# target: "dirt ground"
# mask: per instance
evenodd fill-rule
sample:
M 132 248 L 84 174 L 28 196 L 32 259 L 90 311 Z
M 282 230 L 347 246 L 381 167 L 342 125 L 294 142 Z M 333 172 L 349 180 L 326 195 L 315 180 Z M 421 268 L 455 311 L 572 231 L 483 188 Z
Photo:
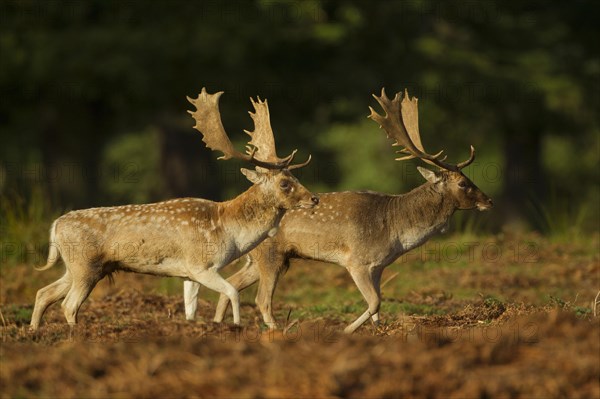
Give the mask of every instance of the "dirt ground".
M 0 397 L 122 398 L 129 397 L 424 397 L 478 398 L 539 397 L 600 398 L 600 317 L 595 317 L 589 305 L 600 284 L 600 264 L 595 249 L 587 252 L 568 244 L 553 246 L 544 244 L 535 264 L 494 263 L 475 256 L 472 263 L 432 266 L 418 259 L 393 270 L 382 279 L 391 281 L 383 288 L 382 323 L 377 329 L 369 323 L 350 336 L 340 333 L 344 326 L 359 314 L 364 304 L 344 269 L 329 266 L 313 271 L 321 265 L 294 265 L 283 280 L 275 302 L 275 312 L 283 328 L 276 331 L 265 330 L 248 291 L 242 297 L 242 328 L 210 322 L 215 308 L 214 297 L 201 296 L 198 321 L 185 321 L 180 281 L 171 292 L 149 289 L 137 275 L 118 275 L 116 285 L 102 283 L 82 308 L 78 326 L 71 332 L 58 305 L 52 306 L 44 317 L 44 323 L 37 333 L 27 331 L 33 303 L 27 299 L 44 283 L 26 284 L 27 271 L 3 272 L 1 292 L 4 305 L 0 305 Z M 470 295 L 473 289 L 494 295 Z M 326 287 L 317 283 L 324 278 L 330 283 Z M 306 293 L 313 292 L 314 305 Z
M 252 324 L 242 328 L 205 322 L 185 322 L 180 296 L 148 295 L 134 290 L 92 301 L 85 310 L 80 325 L 71 333 L 57 306 L 47 313 L 47 323 L 38 334 L 31 334 L 24 323 L 7 323 L 2 329 L 2 345 L 0 351 L 0 383 L 2 397 L 335 397 L 547 397 L 600 398 L 600 318 L 581 318 L 570 312 L 553 309 L 526 308 L 482 301 L 469 304 L 460 312 L 443 316 L 414 316 L 392 321 L 377 329 L 368 325 L 351 337 L 340 334 L 341 324 L 333 320 L 319 319 L 296 323 L 284 330 L 270 332 Z M 200 306 L 200 315 L 209 320 L 214 308 L 205 303 Z M 249 306 L 244 306 L 245 313 L 253 313 Z

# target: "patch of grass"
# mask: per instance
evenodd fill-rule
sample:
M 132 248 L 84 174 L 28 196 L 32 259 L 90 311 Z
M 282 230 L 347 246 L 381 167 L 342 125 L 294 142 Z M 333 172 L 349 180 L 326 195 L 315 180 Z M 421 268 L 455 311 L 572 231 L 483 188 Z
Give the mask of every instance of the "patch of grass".
M 356 315 L 356 317 L 364 312 L 367 308 L 367 303 L 362 300 L 360 301 L 353 302 L 349 303 L 346 303 L 338 307 L 340 313 L 349 315 L 351 317 L 355 315 Z
M 576 316 L 583 318 L 587 318 L 591 316 L 592 316 L 592 309 L 587 307 L 578 306 L 574 306 L 573 308 L 573 312 L 574 312 Z
M 33 306 L 26 306 L 10 304 L 2 308 L 2 314 L 5 322 L 8 324 L 14 323 L 18 326 L 29 324 L 30 323 L 33 310 Z
M 550 196 L 550 200 L 546 202 L 532 200 L 529 204 L 530 212 L 540 230 L 549 237 L 560 242 L 578 240 L 585 237 L 590 231 L 590 229 L 596 229 L 598 224 L 597 215 L 595 216 L 592 208 L 593 204 L 587 202 L 574 204 L 572 200 L 567 199 L 560 197 L 554 189 Z
M 563 309 L 565 309 L 567 306 L 568 308 L 568 303 L 562 299 L 562 298 L 551 295 L 549 295 L 549 301 L 550 305 Z
M 486 215 L 482 216 L 481 214 L 472 212 L 457 212 L 453 217 L 451 224 L 452 231 L 461 232 L 454 236 L 472 240 L 487 234 L 491 230 L 488 225 L 490 219 Z
M 179 278 L 173 277 L 158 278 L 158 286 L 156 291 L 161 294 L 172 295 L 183 294 L 183 280 Z
M 483 302 L 486 308 L 504 308 L 504 305 L 502 301 L 492 296 L 485 296 Z
M 0 248 L 1 265 L 13 266 L 20 263 L 35 264 L 42 264 L 46 261 L 50 226 L 59 213 L 51 210 L 51 206 L 41 188 L 33 188 L 28 199 L 20 195 L 3 195 L 0 199 L 0 234 L 3 238 Z
M 574 313 L 578 317 L 587 319 L 593 317 L 593 311 L 591 307 L 587 306 L 583 306 L 575 305 L 575 300 L 572 302 L 553 295 L 549 295 L 549 304 L 554 307 L 558 308 L 562 310 Z

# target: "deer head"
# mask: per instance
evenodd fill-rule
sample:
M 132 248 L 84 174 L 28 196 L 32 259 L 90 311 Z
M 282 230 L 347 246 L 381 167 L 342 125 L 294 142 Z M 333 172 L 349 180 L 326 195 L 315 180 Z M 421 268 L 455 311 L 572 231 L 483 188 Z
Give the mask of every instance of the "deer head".
M 429 164 L 437 167 L 438 171 L 433 171 L 420 167 L 418 169 L 425 179 L 431 183 L 441 194 L 450 196 L 454 200 L 457 209 L 472 209 L 487 210 L 493 206 L 492 200 L 485 194 L 467 177 L 462 173 L 462 169 L 472 163 L 475 157 L 475 150 L 473 146 L 470 147 L 470 157 L 465 161 L 455 164 L 445 162 L 446 156 L 442 157 L 443 151 L 431 155 L 425 151 L 421 141 L 418 125 L 418 98 L 410 98 L 406 89 L 401 102 L 402 93 L 397 93 L 392 101 L 388 98 L 383 88 L 380 96 L 373 95 L 384 111 L 386 116 L 379 115 L 371 106 L 369 117 L 379 124 L 386 132 L 388 137 L 396 141 L 391 145 L 403 147 L 397 153 L 403 154 L 397 161 L 417 158 Z
M 264 193 L 264 197 L 276 207 L 282 209 L 290 209 L 296 207 L 312 207 L 318 203 L 318 198 L 309 191 L 291 174 L 290 170 L 305 166 L 310 162 L 311 156 L 303 164 L 290 165 L 297 150 L 293 151 L 290 155 L 284 158 L 279 158 L 276 153 L 273 131 L 270 124 L 270 119 L 267 101 L 255 100 L 251 99 L 255 112 L 249 112 L 254 122 L 255 128 L 253 132 L 245 131 L 251 138 L 246 148 L 246 153 L 241 153 L 234 148 L 226 133 L 222 123 L 218 103 L 223 92 L 208 94 L 204 87 L 196 100 L 187 96 L 188 101 L 196 107 L 196 111 L 187 111 L 192 115 L 196 122 L 195 128 L 203 135 L 203 140 L 210 149 L 224 153 L 219 159 L 223 160 L 235 158 L 247 161 L 257 166 L 255 170 L 241 169 L 242 174 Z

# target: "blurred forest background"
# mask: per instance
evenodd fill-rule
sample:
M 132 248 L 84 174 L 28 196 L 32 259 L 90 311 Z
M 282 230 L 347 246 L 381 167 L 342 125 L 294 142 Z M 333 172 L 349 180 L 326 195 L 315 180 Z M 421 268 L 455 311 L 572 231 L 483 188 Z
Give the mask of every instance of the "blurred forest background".
M 565 2 L 529 1 L 442 1 L 420 0 L 364 1 L 138 1 L 43 1 L 7 0 L 0 2 L 0 189 L 4 221 L 17 211 L 30 220 L 49 212 L 56 216 L 67 209 L 155 201 L 181 196 L 195 196 L 218 200 L 230 198 L 248 187 L 236 161 L 216 161 L 217 154 L 206 149 L 186 110 L 192 109 L 185 96 L 196 96 L 204 85 L 210 93 L 222 90 L 221 111 L 225 128 L 240 150 L 247 139 L 242 129 L 252 129 L 249 96 L 267 97 L 280 155 L 299 147 L 298 160 L 312 153 L 313 163 L 296 174 L 313 191 L 364 189 L 401 193 L 421 183 L 414 162 L 395 162 L 390 142 L 372 121 L 367 119 L 369 105 L 376 105 L 371 95 L 386 87 L 388 95 L 406 88 L 420 100 L 420 124 L 425 147 L 432 152 L 444 149 L 453 163 L 467 158 L 469 143 L 477 149 L 477 161 L 465 171 L 498 205 L 481 219 L 488 231 L 498 231 L 508 223 L 547 232 L 574 228 L 597 232 L 599 220 L 600 92 L 600 2 L 580 0 Z

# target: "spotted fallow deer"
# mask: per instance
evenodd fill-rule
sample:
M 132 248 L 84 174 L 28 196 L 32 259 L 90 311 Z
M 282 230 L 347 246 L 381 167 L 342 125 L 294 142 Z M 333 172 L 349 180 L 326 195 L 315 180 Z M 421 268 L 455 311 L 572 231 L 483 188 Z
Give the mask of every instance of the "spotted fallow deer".
M 440 169 L 435 171 L 417 167 L 427 182 L 406 194 L 392 195 L 373 192 L 338 192 L 321 194 L 319 205 L 312 209 L 294 210 L 286 214 L 276 235 L 268 239 L 248 255 L 246 265 L 228 280 L 237 289 L 242 290 L 260 280 L 256 301 L 266 324 L 273 328 L 277 325 L 272 314 L 272 298 L 280 274 L 288 269 L 290 258 L 306 258 L 339 264 L 347 269 L 368 304 L 367 310 L 344 330 L 351 334 L 370 317 L 376 324 L 379 320 L 380 294 L 380 281 L 383 270 L 404 253 L 423 244 L 434 234 L 445 231 L 452 215 L 457 210 L 477 209 L 486 210 L 492 207 L 492 200 L 477 188 L 461 171 L 474 160 L 475 153 L 472 145 L 469 160 L 454 165 L 445 162 L 441 152 L 434 155 L 426 153 L 421 142 L 418 126 L 418 106 L 416 98 L 410 98 L 406 91 L 402 100 L 399 92 L 391 102 L 383 89 L 380 97 L 374 96 L 385 112 L 385 117 L 371 109 L 370 118 L 379 124 L 395 142 L 392 146 L 402 146 L 403 157 L 396 160 L 417 158 Z M 214 320 L 218 322 L 223 320 L 228 304 L 227 298 L 221 294 Z M 195 303 L 195 285 L 186 281 L 184 288 L 185 304 Z M 186 304 L 186 317 L 192 318 L 194 309 Z
M 252 132 L 246 131 L 251 137 L 245 154 L 235 150 L 222 125 L 218 104 L 222 92 L 210 95 L 203 88 L 197 99 L 187 98 L 197 109 L 189 112 L 196 121 L 195 128 L 201 132 L 208 148 L 224 153 L 219 159 L 235 158 L 247 161 L 257 166 L 257 170 L 240 169 L 242 173 L 254 184 L 246 191 L 230 201 L 218 202 L 195 198 L 176 199 L 152 204 L 119 206 L 72 211 L 58 218 L 52 225 L 50 232 L 50 250 L 47 264 L 37 270 L 50 269 L 61 257 L 66 267 L 66 272 L 60 279 L 38 291 L 31 322 L 31 329 L 36 330 L 47 307 L 64 298 L 62 305 L 67 322 L 72 326 L 76 324 L 78 310 L 99 280 L 117 270 L 188 279 L 227 296 L 232 303 L 235 325 L 240 323 L 238 291 L 218 273 L 221 268 L 254 248 L 270 234 L 274 234 L 285 212 L 295 208 L 309 208 L 318 204 L 318 198 L 299 183 L 290 170 L 306 165 L 310 160 L 298 165 L 290 165 L 296 150 L 286 158 L 277 158 L 267 102 L 251 100 L 255 110 L 251 115 L 256 129 Z

